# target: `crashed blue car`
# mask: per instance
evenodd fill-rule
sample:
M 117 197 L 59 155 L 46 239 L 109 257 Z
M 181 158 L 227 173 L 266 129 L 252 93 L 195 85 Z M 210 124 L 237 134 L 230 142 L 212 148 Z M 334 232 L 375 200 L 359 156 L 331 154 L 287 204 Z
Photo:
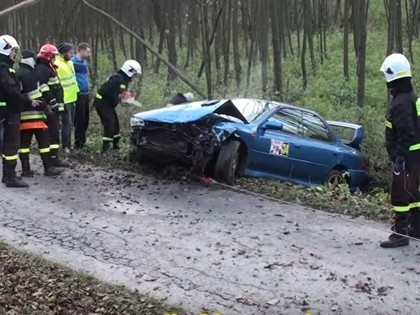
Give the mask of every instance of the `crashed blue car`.
M 362 188 L 367 184 L 368 176 L 365 163 L 360 151 L 360 144 L 363 138 L 363 128 L 358 125 L 342 122 L 326 121 L 315 112 L 287 104 L 273 101 L 253 99 L 224 99 L 226 100 L 201 101 L 137 113 L 130 120 L 132 131 L 131 140 L 133 148 L 132 158 L 138 162 L 167 163 L 183 163 L 191 166 L 194 172 L 208 175 L 233 185 L 238 176 L 245 176 L 269 178 L 305 185 L 313 185 L 324 184 L 335 185 L 346 182 L 353 188 Z M 343 128 L 350 132 L 351 137 L 347 140 L 341 139 L 332 128 Z

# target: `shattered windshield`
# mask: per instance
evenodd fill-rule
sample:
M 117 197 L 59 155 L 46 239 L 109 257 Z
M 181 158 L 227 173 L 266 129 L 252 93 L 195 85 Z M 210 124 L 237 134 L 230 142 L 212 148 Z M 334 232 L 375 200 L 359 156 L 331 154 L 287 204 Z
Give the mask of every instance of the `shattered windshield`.
M 259 117 L 265 112 L 274 108 L 276 106 L 275 105 L 263 100 L 245 99 L 234 99 L 232 101 L 237 109 L 239 110 L 249 123 L 253 122 L 255 120 Z

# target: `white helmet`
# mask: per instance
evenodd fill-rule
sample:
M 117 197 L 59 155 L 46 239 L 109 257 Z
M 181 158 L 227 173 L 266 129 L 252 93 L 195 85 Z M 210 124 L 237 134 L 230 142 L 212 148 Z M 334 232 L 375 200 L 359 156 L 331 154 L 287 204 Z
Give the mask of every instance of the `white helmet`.
M 8 56 L 10 55 L 13 49 L 18 49 L 19 47 L 19 45 L 15 38 L 9 35 L 3 35 L 1 36 L 0 37 L 0 54 Z
M 142 70 L 141 66 L 137 61 L 133 60 L 126 60 L 121 68 L 122 71 L 130 77 L 134 76 L 135 74 L 139 74 L 139 76 L 142 72 Z
M 412 77 L 411 72 L 411 67 L 409 62 L 404 55 L 398 53 L 394 53 L 386 57 L 380 69 L 380 71 L 384 73 L 386 82 L 390 82 L 401 78 L 408 77 Z

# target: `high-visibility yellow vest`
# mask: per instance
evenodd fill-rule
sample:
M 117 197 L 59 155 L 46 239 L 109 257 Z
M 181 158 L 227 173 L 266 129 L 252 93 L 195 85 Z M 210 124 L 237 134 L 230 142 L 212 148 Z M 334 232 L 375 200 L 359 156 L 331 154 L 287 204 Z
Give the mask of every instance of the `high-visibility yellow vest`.
M 66 104 L 75 102 L 77 100 L 77 96 L 79 89 L 76 78 L 73 62 L 71 60 L 66 62 L 62 56 L 57 56 L 56 59 L 55 64 L 57 67 L 57 72 L 60 83 L 63 89 L 64 97 L 64 103 Z

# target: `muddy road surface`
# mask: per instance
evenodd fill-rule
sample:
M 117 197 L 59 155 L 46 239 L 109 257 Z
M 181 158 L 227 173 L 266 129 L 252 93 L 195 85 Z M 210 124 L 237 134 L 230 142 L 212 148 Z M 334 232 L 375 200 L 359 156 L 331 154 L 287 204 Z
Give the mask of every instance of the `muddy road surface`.
M 409 314 L 418 313 L 420 278 L 420 249 L 417 242 L 412 242 L 409 247 L 387 250 L 379 248 L 378 243 L 388 235 L 378 230 L 348 222 L 341 217 L 231 191 L 224 189 L 163 180 L 150 176 L 89 166 L 75 165 L 74 169 L 68 171 L 56 180 L 39 175 L 27 181 L 31 184 L 30 189 L 7 189 L 1 186 L 0 217 L 0 237 L 15 246 L 41 255 L 75 269 L 87 271 L 102 279 L 127 286 L 171 304 L 183 307 L 191 314 L 200 314 L 201 310 L 218 311 L 223 315 L 276 314 Z M 383 224 L 367 222 L 379 228 L 385 228 Z

